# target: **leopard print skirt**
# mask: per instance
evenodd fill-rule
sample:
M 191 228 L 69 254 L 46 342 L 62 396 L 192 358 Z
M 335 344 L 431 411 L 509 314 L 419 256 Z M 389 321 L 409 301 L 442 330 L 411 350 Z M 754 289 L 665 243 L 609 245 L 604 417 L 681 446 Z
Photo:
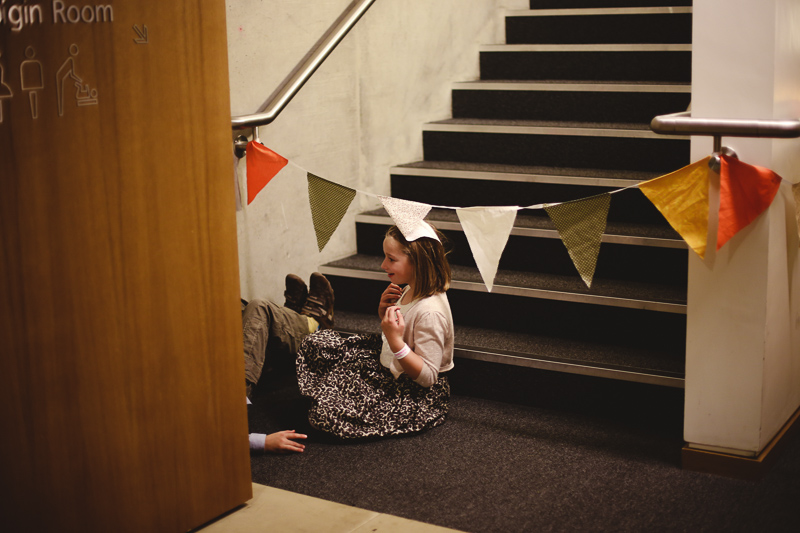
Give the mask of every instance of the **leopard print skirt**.
M 355 335 L 344 338 L 332 330 L 323 330 L 306 337 L 298 351 L 296 366 L 300 392 L 311 399 L 308 419 L 313 427 L 345 439 L 406 434 L 416 432 L 442 424 L 448 411 L 450 389 L 446 376 L 440 375 L 432 387 L 426 388 L 419 385 L 405 375 L 395 379 L 389 370 L 380 364 L 381 337 L 377 335 Z

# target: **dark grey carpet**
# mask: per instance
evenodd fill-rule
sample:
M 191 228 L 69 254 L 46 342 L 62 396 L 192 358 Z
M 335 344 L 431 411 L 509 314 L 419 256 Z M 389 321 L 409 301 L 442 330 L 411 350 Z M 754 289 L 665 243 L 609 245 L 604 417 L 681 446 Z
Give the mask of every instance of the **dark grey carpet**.
M 800 439 L 793 440 L 777 465 L 760 484 L 680 470 L 682 393 L 678 390 L 509 368 L 504 374 L 475 361 L 462 361 L 451 376 L 454 394 L 446 424 L 415 436 L 345 443 L 312 432 L 305 418 L 305 403 L 288 368 L 275 368 L 258 387 L 249 413 L 251 431 L 268 432 L 291 428 L 310 433 L 305 453 L 294 456 L 252 455 L 253 482 L 354 506 L 471 532 L 534 531 L 797 531 L 800 515 Z

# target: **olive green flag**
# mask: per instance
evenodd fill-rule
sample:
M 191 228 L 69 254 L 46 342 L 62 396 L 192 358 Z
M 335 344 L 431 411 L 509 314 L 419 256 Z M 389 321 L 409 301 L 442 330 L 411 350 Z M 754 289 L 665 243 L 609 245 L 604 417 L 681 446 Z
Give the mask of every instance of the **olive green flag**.
M 601 239 L 606 227 L 608 213 L 610 205 L 610 194 L 606 193 L 601 195 L 573 201 L 545 206 L 545 210 L 554 223 L 565 246 L 573 262 L 587 287 L 591 287 L 600 248 Z
M 357 191 L 329 181 L 307 172 L 310 207 L 319 251 L 321 252 L 337 228 L 355 196 Z

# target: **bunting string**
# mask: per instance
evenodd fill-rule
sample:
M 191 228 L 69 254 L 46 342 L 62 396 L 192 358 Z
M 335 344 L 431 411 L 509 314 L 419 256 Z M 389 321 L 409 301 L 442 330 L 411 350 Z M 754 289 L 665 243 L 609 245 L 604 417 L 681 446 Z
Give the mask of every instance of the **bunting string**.
M 455 210 L 487 290 L 491 292 L 501 257 L 519 211 L 544 209 L 553 222 L 577 270 L 587 287 L 591 287 L 609 210 L 612 195 L 637 187 L 654 205 L 694 252 L 704 259 L 707 245 L 709 205 L 709 156 L 671 173 L 591 197 L 563 202 L 518 206 L 489 206 L 457 207 L 417 202 L 380 195 L 347 187 L 315 175 L 258 143 L 251 141 L 247 147 L 247 196 L 249 204 L 274 176 L 288 164 L 307 174 L 309 199 L 319 252 L 324 249 L 358 193 L 378 200 L 403 234 L 408 236 L 433 208 Z M 775 197 L 782 178 L 770 170 L 746 164 L 734 158 L 722 155 L 720 173 L 720 195 L 718 249 L 767 209 Z M 796 199 L 798 228 L 800 235 L 800 187 L 794 185 L 793 190 Z

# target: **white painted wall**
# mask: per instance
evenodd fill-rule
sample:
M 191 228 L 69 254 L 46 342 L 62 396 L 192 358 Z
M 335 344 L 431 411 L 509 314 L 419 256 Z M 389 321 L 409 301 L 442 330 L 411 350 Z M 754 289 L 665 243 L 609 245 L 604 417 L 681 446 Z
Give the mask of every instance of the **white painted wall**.
M 692 445 L 743 455 L 754 455 L 764 448 L 800 404 L 800 279 L 797 229 L 794 217 L 794 203 L 788 183 L 783 186 L 771 208 L 715 254 L 719 182 L 713 180 L 709 248 L 705 263 L 695 256 L 690 256 L 688 318 L 685 439 Z M 800 118 L 800 3 L 795 0 L 694 0 L 692 116 L 711 118 Z M 800 140 L 745 139 L 729 138 L 722 143 L 734 148 L 742 161 L 770 168 L 791 182 L 800 182 Z M 695 138 L 692 143 L 692 160 L 700 159 L 712 152 L 711 138 Z
M 450 90 L 453 82 L 478 79 L 479 45 L 504 42 L 503 8 L 526 9 L 527 0 L 378 0 L 272 125 L 259 129 L 262 142 L 303 169 L 356 190 L 389 195 L 389 167 L 422 159 L 422 124 L 450 117 Z M 284 276 L 291 271 L 306 278 L 323 263 L 355 252 L 354 214 L 378 205 L 363 194 L 357 196 L 344 220 L 322 253 L 318 253 L 308 202 L 305 172 L 289 165 L 265 188 L 255 201 L 237 214 L 242 298 L 266 297 L 282 303 Z M 286 1 L 228 0 L 227 13 L 232 116 L 255 112 L 348 4 L 349 0 Z M 241 182 L 245 179 L 246 163 L 243 158 L 238 167 Z

